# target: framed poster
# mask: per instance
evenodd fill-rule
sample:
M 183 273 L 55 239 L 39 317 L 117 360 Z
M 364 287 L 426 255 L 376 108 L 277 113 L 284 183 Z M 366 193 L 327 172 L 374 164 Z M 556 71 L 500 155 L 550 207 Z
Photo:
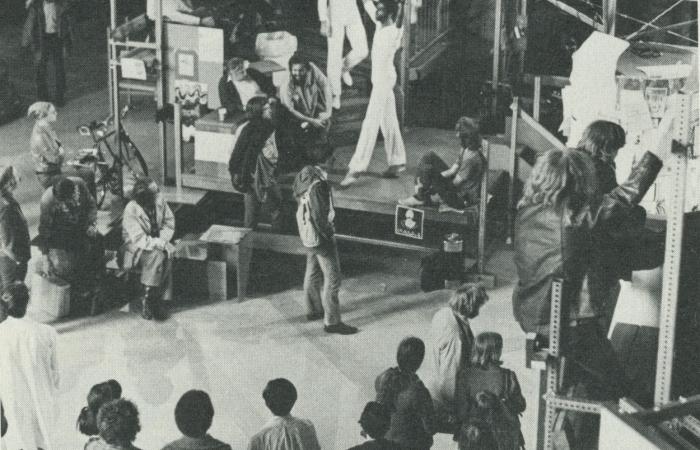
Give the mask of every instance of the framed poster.
M 424 211 L 397 204 L 395 214 L 395 234 L 415 239 L 422 240 L 423 238 L 424 224 Z

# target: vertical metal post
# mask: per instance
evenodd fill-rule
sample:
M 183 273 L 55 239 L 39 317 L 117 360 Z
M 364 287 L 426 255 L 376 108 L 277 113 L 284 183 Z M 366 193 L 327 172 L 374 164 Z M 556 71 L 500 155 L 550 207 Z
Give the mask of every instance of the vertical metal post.
M 537 75 L 534 79 L 534 84 L 533 107 L 533 118 L 539 122 L 540 116 L 541 89 L 541 77 Z
M 486 247 L 485 243 L 486 235 L 486 219 L 487 209 L 489 172 L 490 146 L 488 141 L 483 141 L 484 155 L 486 162 L 485 169 L 482 179 L 480 190 L 479 215 L 478 242 L 477 269 L 479 274 L 485 274 L 485 255 Z
M 109 111 L 113 111 L 113 94 L 114 96 L 113 88 L 111 62 L 113 58 L 112 54 L 111 33 L 111 29 L 107 28 L 106 32 L 107 36 L 107 45 L 108 67 L 108 81 L 109 103 Z
M 181 115 L 181 104 L 176 100 L 173 105 L 174 107 L 174 139 L 175 173 L 175 179 L 176 187 L 178 191 L 182 189 L 182 150 Z
M 519 101 L 518 97 L 514 97 L 511 107 L 512 111 L 511 136 L 509 162 L 510 179 L 508 197 L 508 216 L 507 243 L 513 243 L 514 230 L 515 186 L 517 174 L 516 175 L 517 166 L 516 162 L 518 157 L 516 149 L 517 149 L 517 132 L 519 116 Z
M 156 5 L 155 18 L 152 18 L 155 22 L 156 61 L 159 66 L 158 71 L 158 77 L 156 83 L 156 99 L 157 107 L 160 111 L 165 105 L 165 94 L 167 71 L 167 64 L 164 60 L 163 41 L 162 0 L 156 0 Z M 167 154 L 166 131 L 166 120 L 164 119 L 158 123 L 159 149 L 159 157 L 161 168 L 161 184 L 165 184 L 167 177 Z
M 617 4 L 617 0 L 603 0 L 603 15 L 602 19 L 604 32 L 613 36 L 615 35 L 616 29 Z
M 492 72 L 492 86 L 494 94 L 492 101 L 491 110 L 492 116 L 496 116 L 497 108 L 499 81 L 500 57 L 501 33 L 502 11 L 502 0 L 496 0 L 495 16 L 494 21 L 494 38 L 493 49 Z
M 401 54 L 400 63 L 400 86 L 399 113 L 400 125 L 402 129 L 407 123 L 406 113 L 407 115 L 407 105 L 409 100 L 410 70 L 412 30 L 411 23 L 412 0 L 406 0 L 403 7 L 403 33 Z
M 672 165 L 673 176 L 672 199 L 668 212 L 663 277 L 659 331 L 659 337 L 656 372 L 654 404 L 658 406 L 668 403 L 671 399 L 673 363 L 678 297 L 678 293 L 681 265 L 682 241 L 684 222 L 685 189 L 687 165 L 687 156 L 683 154 L 674 154 Z

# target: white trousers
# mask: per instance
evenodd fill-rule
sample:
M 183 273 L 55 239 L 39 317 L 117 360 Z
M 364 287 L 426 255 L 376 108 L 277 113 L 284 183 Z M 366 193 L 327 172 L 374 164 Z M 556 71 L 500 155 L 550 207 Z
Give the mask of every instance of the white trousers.
M 343 70 L 349 70 L 358 64 L 368 56 L 368 47 L 366 33 L 365 29 L 359 14 L 353 14 L 348 23 L 340 23 L 336 24 L 331 21 L 331 35 L 327 41 L 328 46 L 327 59 L 327 75 L 331 85 L 333 96 L 341 96 L 341 75 Z M 343 50 L 344 42 L 346 35 L 352 49 L 343 58 Z
M 392 85 L 375 85 L 372 89 L 369 102 L 354 155 L 349 164 L 349 171 L 354 172 L 361 172 L 366 171 L 370 163 L 380 128 L 383 134 L 388 166 L 406 164 L 406 153 L 397 115 L 395 97 Z

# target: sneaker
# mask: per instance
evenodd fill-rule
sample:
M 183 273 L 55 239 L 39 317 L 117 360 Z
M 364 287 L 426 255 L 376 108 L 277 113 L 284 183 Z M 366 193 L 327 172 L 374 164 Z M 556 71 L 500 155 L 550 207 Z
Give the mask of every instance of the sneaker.
M 344 70 L 342 73 L 341 78 L 344 84 L 349 87 L 353 85 L 353 79 L 349 70 Z
M 465 213 L 463 209 L 461 210 L 450 206 L 445 203 L 441 203 L 438 210 L 440 212 L 438 213 L 452 212 L 460 214 L 461 214 Z
M 352 172 L 348 172 L 344 179 L 340 182 L 340 186 L 344 188 L 350 186 L 358 181 L 358 176 L 357 174 Z
M 314 312 L 306 315 L 306 318 L 308 322 L 316 321 L 324 318 L 324 313 L 322 312 Z
M 388 169 L 383 172 L 382 175 L 383 178 L 398 178 L 398 174 L 406 170 L 406 166 L 404 165 L 393 165 L 388 167 Z
M 423 206 L 425 205 L 425 201 L 419 199 L 414 196 L 410 196 L 410 197 L 403 199 L 402 199 L 397 202 L 401 205 L 406 206 Z
M 331 325 L 325 325 L 323 330 L 327 333 L 332 334 L 349 335 L 354 334 L 358 332 L 357 328 L 346 324 L 341 322 Z
M 341 106 L 340 97 L 339 95 L 334 95 L 333 98 L 333 109 L 339 110 Z

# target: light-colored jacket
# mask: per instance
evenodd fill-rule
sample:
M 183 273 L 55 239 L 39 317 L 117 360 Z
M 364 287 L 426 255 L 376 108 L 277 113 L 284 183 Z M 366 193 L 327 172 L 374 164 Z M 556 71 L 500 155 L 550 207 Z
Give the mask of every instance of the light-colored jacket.
M 434 379 L 430 389 L 432 398 L 441 406 L 449 411 L 453 410 L 457 375 L 460 369 L 469 363 L 473 341 L 473 335 L 466 319 L 457 318 L 451 307 L 447 306 L 441 309 L 434 315 L 431 326 L 432 358 Z
M 136 201 L 133 200 L 128 203 L 123 212 L 122 227 L 122 232 L 124 255 L 124 267 L 128 268 L 132 267 L 138 263 L 143 251 L 155 250 L 155 238 L 150 236 L 151 226 L 150 220 L 148 215 L 144 210 Z M 175 219 L 171 210 L 162 195 L 158 194 L 155 199 L 156 215 L 157 224 L 160 231 L 160 235 L 158 239 L 168 242 L 172 239 L 175 231 Z
M 59 432 L 55 426 L 59 415 L 56 399 L 58 394 L 59 380 L 56 351 L 57 347 L 57 332 L 51 326 L 24 319 L 9 317 L 0 324 L 0 396 L 8 423 L 7 434 L 3 437 L 7 449 L 31 449 L 58 450 L 56 439 Z
M 61 145 L 55 132 L 49 123 L 42 121 L 37 121 L 34 126 L 30 140 L 30 149 L 35 166 L 36 173 L 56 173 L 61 171 L 61 167 L 63 163 L 63 154 L 61 149 Z

